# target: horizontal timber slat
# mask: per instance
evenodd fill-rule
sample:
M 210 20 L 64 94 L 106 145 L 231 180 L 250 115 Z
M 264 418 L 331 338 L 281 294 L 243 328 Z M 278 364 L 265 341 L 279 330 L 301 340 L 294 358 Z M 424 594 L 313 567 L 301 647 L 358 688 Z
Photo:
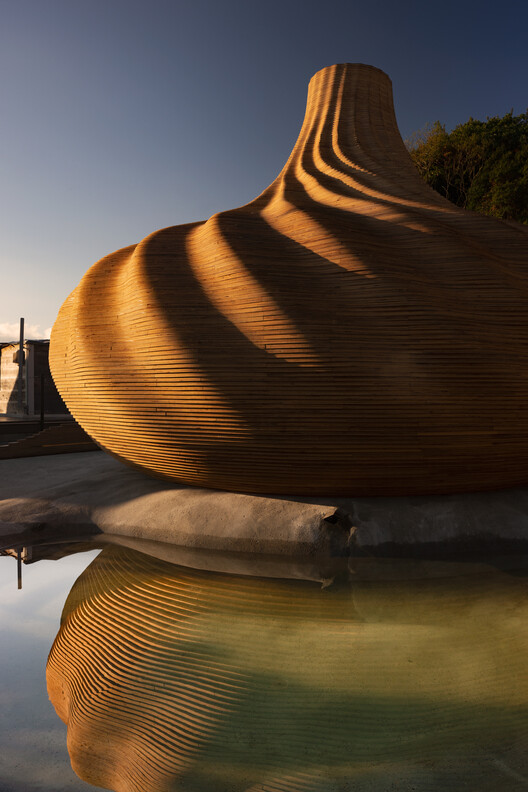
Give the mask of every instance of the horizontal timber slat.
M 528 482 L 528 228 L 459 210 L 424 184 L 414 167 L 396 126 L 390 80 L 381 70 L 359 64 L 340 64 L 319 71 L 310 82 L 306 114 L 297 143 L 279 177 L 254 201 L 237 209 L 216 214 L 207 221 L 166 228 L 95 263 L 63 305 L 52 332 L 50 362 L 56 385 L 78 423 L 106 450 L 131 465 L 165 478 L 206 487 L 269 493 L 376 495 L 443 493 L 516 486 Z

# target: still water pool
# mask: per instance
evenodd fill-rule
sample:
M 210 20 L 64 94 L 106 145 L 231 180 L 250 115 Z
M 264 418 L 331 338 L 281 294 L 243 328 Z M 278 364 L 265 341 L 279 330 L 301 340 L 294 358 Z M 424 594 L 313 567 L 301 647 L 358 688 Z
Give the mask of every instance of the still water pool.
M 103 787 L 121 792 L 357 792 L 475 790 L 528 790 L 528 580 L 525 562 L 479 563 L 361 560 L 326 582 L 246 577 L 194 570 L 111 544 L 100 551 L 77 553 L 55 561 L 42 560 L 25 567 L 23 591 L 16 590 L 16 564 L 12 558 L 0 558 L 1 683 L 0 792 L 73 792 Z

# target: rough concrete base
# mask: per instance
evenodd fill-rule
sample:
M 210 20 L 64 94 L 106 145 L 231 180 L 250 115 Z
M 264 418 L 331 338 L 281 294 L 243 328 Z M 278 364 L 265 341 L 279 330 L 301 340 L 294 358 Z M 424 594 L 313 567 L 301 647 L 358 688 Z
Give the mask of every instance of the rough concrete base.
M 305 502 L 282 498 L 264 497 L 180 486 L 154 479 L 128 468 L 99 450 L 93 453 L 71 454 L 64 457 L 40 457 L 0 462 L 0 519 L 4 524 L 4 530 L 24 530 L 30 525 L 49 528 L 65 526 L 83 533 L 94 531 L 171 543 L 184 547 L 229 552 L 301 555 L 305 556 L 330 547 L 334 534 L 338 535 L 342 546 L 350 531 L 338 530 L 332 521 L 337 510 L 333 504 Z
M 72 533 L 98 533 L 168 543 L 195 550 L 309 557 L 321 553 L 335 556 L 364 554 L 385 548 L 396 554 L 411 553 L 419 547 L 435 548 L 441 553 L 441 547 L 477 548 L 496 544 L 517 547 L 528 546 L 528 489 L 431 497 L 343 498 L 268 497 L 201 489 L 159 481 L 124 466 L 101 451 L 85 453 L 0 461 L 0 535 L 4 535 L 3 546 L 11 536 L 31 528 L 66 530 Z

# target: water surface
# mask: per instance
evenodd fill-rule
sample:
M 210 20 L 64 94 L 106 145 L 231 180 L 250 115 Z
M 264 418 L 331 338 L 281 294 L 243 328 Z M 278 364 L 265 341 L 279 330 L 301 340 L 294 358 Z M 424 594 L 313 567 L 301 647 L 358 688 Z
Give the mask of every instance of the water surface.
M 25 572 L 26 580 L 40 564 L 70 565 L 63 578 L 82 572 L 65 600 L 60 630 L 57 617 L 64 602 L 58 588 L 43 571 L 39 598 L 18 617 L 24 622 L 23 633 L 38 638 L 40 668 L 27 668 L 33 701 L 45 699 L 43 677 L 47 654 L 55 636 L 47 664 L 47 690 L 58 715 L 44 717 L 58 751 L 61 719 L 67 724 L 69 756 L 76 774 L 88 784 L 120 791 L 245 792 L 384 792 L 388 790 L 523 790 L 528 788 L 527 738 L 528 734 L 528 617 L 527 577 L 486 564 L 360 560 L 333 582 L 261 579 L 186 569 L 126 548 L 108 546 L 86 567 L 86 555 L 34 565 Z M 67 781 L 47 786 L 43 785 L 8 789 L 78 789 Z M 12 609 L 2 608 L 3 623 L 12 622 Z M 21 656 L 21 645 L 10 653 L 13 666 Z M 19 755 L 24 756 L 23 734 L 19 734 Z M 31 764 L 31 750 L 25 750 L 25 761 Z
M 71 768 L 66 745 L 66 728 L 57 717 L 47 695 L 45 675 L 46 663 L 49 651 L 60 625 L 60 617 L 64 602 L 73 583 L 86 566 L 95 558 L 97 550 L 63 558 L 59 561 L 43 561 L 23 567 L 23 589 L 17 590 L 16 562 L 13 558 L 0 557 L 0 761 L 0 792 L 86 792 L 95 788 L 77 777 Z

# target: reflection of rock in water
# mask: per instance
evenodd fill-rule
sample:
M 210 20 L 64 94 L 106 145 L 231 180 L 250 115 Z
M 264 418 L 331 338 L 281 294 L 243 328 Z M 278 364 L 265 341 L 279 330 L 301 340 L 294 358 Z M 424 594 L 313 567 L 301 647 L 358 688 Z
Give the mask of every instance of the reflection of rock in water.
M 378 584 L 371 582 L 321 590 L 316 584 L 231 577 L 187 570 L 116 547 L 106 548 L 81 576 L 67 599 L 60 630 L 47 662 L 48 691 L 58 714 L 68 725 L 68 745 L 74 769 L 85 781 L 120 791 L 308 792 L 466 788 L 484 790 L 525 789 L 528 776 L 523 747 L 528 733 L 528 681 L 525 673 L 528 642 L 526 580 L 491 571 L 470 577 Z

